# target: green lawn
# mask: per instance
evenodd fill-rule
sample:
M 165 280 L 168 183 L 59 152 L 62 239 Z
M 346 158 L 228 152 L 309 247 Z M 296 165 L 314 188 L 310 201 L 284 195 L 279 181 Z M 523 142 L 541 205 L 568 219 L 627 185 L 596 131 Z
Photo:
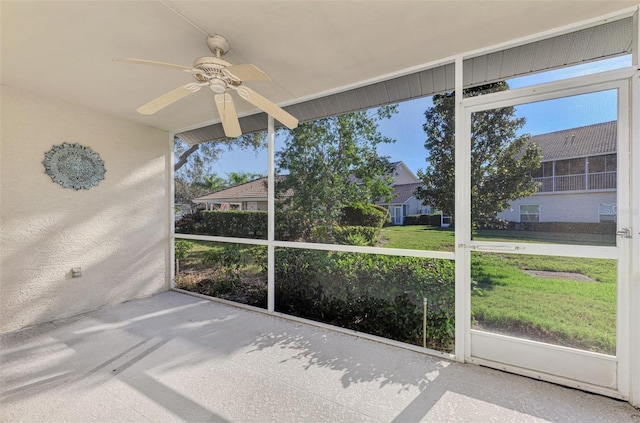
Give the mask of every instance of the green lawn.
M 610 260 L 472 252 L 472 274 L 474 285 L 472 300 L 472 312 L 476 328 L 515 335 L 536 340 L 611 354 L 615 354 L 616 308 L 616 261 Z M 444 251 L 454 251 L 454 230 L 422 226 L 386 227 L 382 233 L 384 247 Z M 557 235 L 550 239 L 548 234 L 500 231 L 481 231 L 474 235 L 474 239 L 497 241 L 513 241 L 515 237 L 523 242 L 558 241 L 565 243 L 606 244 L 605 238 L 575 236 Z M 577 273 L 592 278 L 594 282 L 577 281 L 547 277 L 543 278 L 527 274 L 523 270 L 536 270 Z
M 614 260 L 584 259 L 561 257 L 472 252 L 472 317 L 475 328 L 500 333 L 504 333 L 545 342 L 611 354 L 615 354 L 616 310 L 616 264 Z M 379 247 L 443 251 L 454 251 L 454 230 L 415 225 L 383 228 Z M 483 231 L 474 234 L 474 238 L 502 242 L 514 241 L 531 242 L 549 241 L 548 234 L 500 231 Z M 208 242 L 194 241 L 194 248 L 180 266 L 185 270 L 203 269 L 209 266 L 203 263 L 207 249 L 223 250 L 223 245 Z M 525 270 L 565 272 L 588 276 L 593 281 L 579 281 L 563 279 L 556 277 L 538 277 L 527 274 Z M 593 237 L 585 239 L 554 235 L 566 243 L 599 243 L 605 240 Z M 262 271 L 255 261 L 244 266 L 243 277 L 257 275 Z M 257 259 L 255 247 L 238 245 L 238 249 Z
M 391 226 L 387 227 L 382 230 L 380 246 L 390 248 L 398 248 L 439 251 L 449 251 L 453 252 L 455 244 L 454 237 L 454 231 L 451 229 L 445 229 L 424 225 L 414 225 L 410 226 Z

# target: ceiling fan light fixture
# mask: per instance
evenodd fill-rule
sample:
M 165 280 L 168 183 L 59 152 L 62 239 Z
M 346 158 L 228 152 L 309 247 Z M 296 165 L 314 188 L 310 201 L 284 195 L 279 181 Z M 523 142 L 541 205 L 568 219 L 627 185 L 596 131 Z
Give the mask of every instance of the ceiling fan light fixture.
M 217 94 L 221 94 L 225 92 L 227 88 L 227 84 L 223 81 L 218 79 L 214 79 L 210 81 L 209 82 L 209 87 L 213 92 Z
M 126 58 L 115 58 L 116 61 L 170 68 L 183 71 L 191 74 L 196 82 L 184 85 L 166 93 L 142 106 L 137 109 L 139 113 L 147 115 L 153 114 L 181 99 L 201 89 L 208 86 L 215 95 L 216 104 L 226 136 L 231 137 L 236 137 L 240 135 L 241 131 L 235 107 L 231 96 L 225 92 L 230 89 L 238 92 L 239 96 L 261 110 L 270 115 L 292 130 L 299 124 L 297 119 L 274 103 L 256 92 L 242 85 L 244 81 L 267 81 L 271 80 L 264 72 L 254 65 L 250 64 L 239 64 L 235 65 L 221 58 L 229 49 L 229 42 L 223 37 L 219 35 L 212 35 L 207 38 L 207 45 L 216 57 L 208 56 L 196 58 L 191 67 L 149 60 Z

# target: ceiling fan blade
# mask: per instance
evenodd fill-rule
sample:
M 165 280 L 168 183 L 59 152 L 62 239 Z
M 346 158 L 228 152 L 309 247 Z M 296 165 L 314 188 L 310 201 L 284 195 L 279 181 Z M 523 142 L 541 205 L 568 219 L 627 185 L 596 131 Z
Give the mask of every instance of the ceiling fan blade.
M 241 86 L 236 89 L 240 96 L 255 106 L 261 109 L 289 128 L 290 129 L 294 129 L 298 124 L 298 120 L 293 116 L 266 98 L 247 87 Z
M 242 135 L 242 133 L 234 104 L 232 98 L 228 93 L 215 95 L 216 106 L 219 114 L 225 135 L 230 138 L 236 138 Z
M 269 81 L 272 79 L 261 70 L 255 66 L 250 64 L 240 64 L 238 65 L 232 65 L 225 68 L 224 70 L 230 73 L 230 74 L 243 81 Z
M 162 95 L 159 97 L 149 102 L 137 109 L 138 113 L 145 115 L 151 115 L 177 101 L 200 89 L 199 85 L 192 83 L 179 87 Z
M 191 71 L 193 69 L 192 67 L 162 62 L 148 60 L 128 58 L 114 58 L 111 60 L 121 62 L 137 64 L 149 65 L 163 67 L 172 68 L 174 69 Z

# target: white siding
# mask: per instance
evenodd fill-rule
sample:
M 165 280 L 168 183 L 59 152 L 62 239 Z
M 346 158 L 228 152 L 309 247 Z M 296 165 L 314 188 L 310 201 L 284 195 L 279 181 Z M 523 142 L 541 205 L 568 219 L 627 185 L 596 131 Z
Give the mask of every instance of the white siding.
M 399 162 L 396 168 L 394 175 L 394 180 L 393 185 L 401 185 L 420 182 L 420 181 L 411 170 L 407 168 L 403 162 Z
M 520 222 L 520 217 L 519 213 L 520 205 L 536 204 L 540 206 L 540 222 L 588 222 L 595 223 L 599 222 L 599 203 L 616 203 L 616 192 L 611 191 L 609 192 L 589 192 L 566 194 L 540 194 L 522 199 L 517 200 L 513 202 L 510 209 L 498 214 L 498 217 L 514 222 Z
M 412 215 L 419 214 L 421 210 L 425 209 L 424 208 L 421 201 L 416 199 L 413 195 L 403 204 L 407 205 L 407 215 Z

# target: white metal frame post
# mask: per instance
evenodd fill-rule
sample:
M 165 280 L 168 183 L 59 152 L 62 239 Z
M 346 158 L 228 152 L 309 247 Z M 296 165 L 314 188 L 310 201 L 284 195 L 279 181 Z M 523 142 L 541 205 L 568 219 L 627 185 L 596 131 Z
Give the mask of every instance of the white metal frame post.
M 636 259 L 640 256 L 640 6 L 633 16 L 632 59 L 632 65 L 638 71 L 630 80 L 629 146 L 630 150 L 629 160 L 630 172 L 630 224 L 631 234 L 630 247 L 628 301 L 627 305 L 629 312 L 629 324 L 627 332 L 629 361 L 628 374 L 629 402 L 636 407 L 640 406 L 640 353 L 640 260 Z
M 268 244 L 268 299 L 267 310 L 272 313 L 275 309 L 275 248 L 274 244 L 275 236 L 275 149 L 275 127 L 274 118 L 268 114 L 268 131 L 267 135 L 268 139 L 268 234 L 267 238 Z
M 169 289 L 175 289 L 175 283 L 176 272 L 175 265 L 175 186 L 174 181 L 175 177 L 174 172 L 174 152 L 175 136 L 173 133 L 169 133 L 169 159 L 166 165 L 167 169 L 166 174 L 170 176 L 166 182 L 169 192 L 169 211 L 168 215 L 169 221 L 169 232 L 168 236 L 169 240 L 169 245 L 167 269 L 168 280 Z
M 640 406 L 640 358 L 640 260 L 637 259 L 640 255 L 640 6 L 634 15 L 634 23 L 632 53 L 632 63 L 637 72 L 631 79 L 630 126 L 630 134 L 631 205 L 630 210 L 631 216 L 631 247 L 630 252 L 631 256 L 629 272 L 630 276 L 629 287 L 629 320 L 630 324 L 628 329 L 630 362 L 629 367 L 629 402 L 635 406 Z
M 455 110 L 454 114 L 455 126 L 455 210 L 455 310 L 455 356 L 457 360 L 464 361 L 469 351 L 469 318 L 470 286 L 466 283 L 468 279 L 468 259 L 471 253 L 463 247 L 469 237 L 470 225 L 470 178 L 469 173 L 470 165 L 469 154 L 465 154 L 465 149 L 469 147 L 470 142 L 465 130 L 466 123 L 462 113 L 463 91 L 463 57 L 459 56 L 455 61 Z

